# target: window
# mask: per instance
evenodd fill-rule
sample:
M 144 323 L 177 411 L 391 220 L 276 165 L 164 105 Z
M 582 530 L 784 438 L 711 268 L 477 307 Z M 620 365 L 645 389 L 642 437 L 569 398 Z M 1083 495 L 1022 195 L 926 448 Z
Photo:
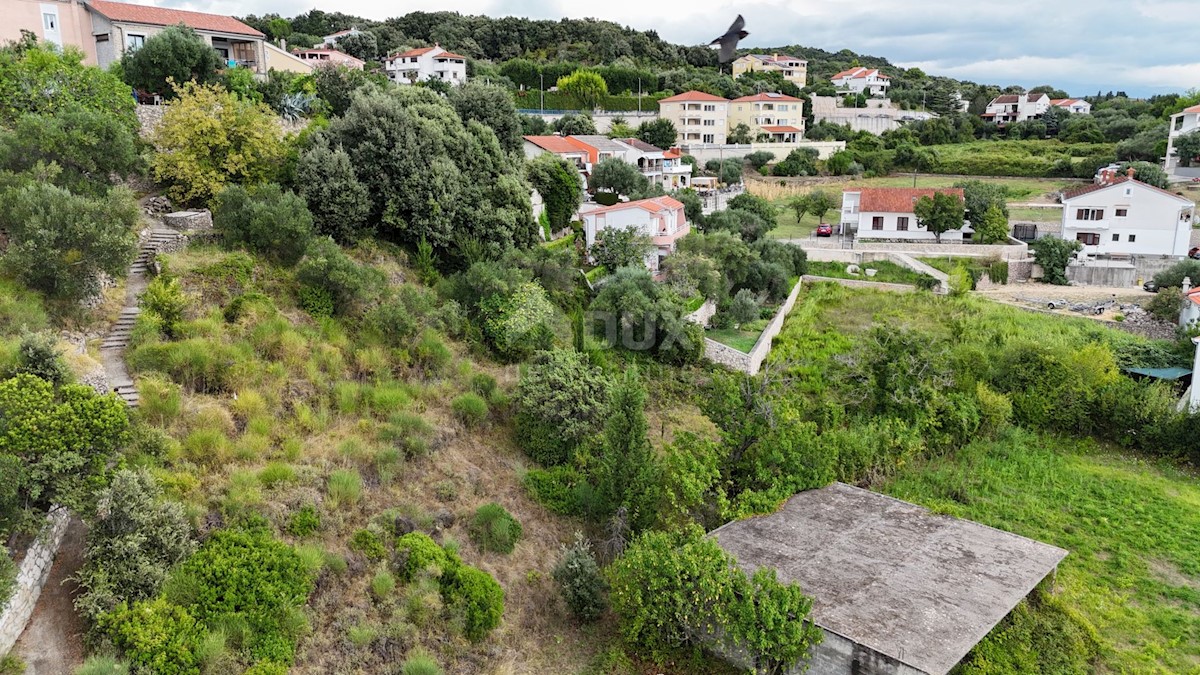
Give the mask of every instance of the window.
M 126 50 L 135 50 L 144 45 L 145 39 L 145 35 L 126 34 Z
M 1095 233 L 1077 233 L 1077 241 L 1081 242 L 1084 245 L 1091 246 L 1095 246 L 1099 245 L 1099 234 Z
M 1104 209 L 1085 209 L 1077 209 L 1076 220 L 1088 221 L 1088 220 L 1092 221 L 1103 220 L 1104 216 Z
M 703 126 L 714 126 L 716 125 L 716 121 L 711 119 L 706 119 L 704 120 L 703 121 Z
M 881 216 L 876 216 L 872 218 L 872 230 L 882 230 L 884 218 Z
M 1182 129 L 1183 123 L 1183 117 L 1181 116 L 1174 121 L 1174 130 L 1178 131 Z
M 43 15 L 43 19 L 44 31 L 51 32 L 57 31 L 57 13 L 45 12 Z
M 1119 234 L 1115 233 L 1113 234 L 1112 235 L 1112 241 L 1116 242 L 1119 241 Z
M 1133 244 L 1136 240 L 1136 235 L 1132 234 L 1128 235 L 1128 242 Z
M 715 136 L 712 134 L 703 134 L 703 142 L 711 144 L 711 143 L 715 143 Z
M 897 217 L 897 230 L 902 231 L 907 231 L 909 226 L 909 217 Z
M 1119 208 L 1115 210 L 1115 217 L 1127 217 L 1127 209 L 1123 208 Z
M 709 104 L 707 104 L 703 106 L 703 110 L 705 111 L 712 112 L 716 110 L 715 105 Z

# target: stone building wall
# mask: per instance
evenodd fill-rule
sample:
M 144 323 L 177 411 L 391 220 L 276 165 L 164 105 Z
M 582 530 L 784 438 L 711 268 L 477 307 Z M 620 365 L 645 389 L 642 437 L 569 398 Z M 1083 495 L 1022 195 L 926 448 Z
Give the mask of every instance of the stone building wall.
M 50 573 L 53 563 L 69 522 L 69 512 L 64 508 L 53 508 L 47 517 L 47 521 L 38 537 L 30 547 L 20 565 L 17 578 L 17 588 L 0 615 L 0 655 L 7 654 L 18 640 L 32 615 L 43 587 Z

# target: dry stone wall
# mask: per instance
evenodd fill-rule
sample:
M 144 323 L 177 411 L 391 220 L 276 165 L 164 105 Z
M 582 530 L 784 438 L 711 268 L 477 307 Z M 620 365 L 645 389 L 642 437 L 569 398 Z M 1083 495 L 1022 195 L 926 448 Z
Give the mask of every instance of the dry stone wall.
M 19 567 L 15 592 L 0 615 L 0 655 L 7 654 L 16 643 L 30 619 L 51 570 L 54 560 L 67 528 L 70 515 L 66 508 L 56 507 L 51 510 L 47 517 L 47 521 L 37 539 L 30 547 Z

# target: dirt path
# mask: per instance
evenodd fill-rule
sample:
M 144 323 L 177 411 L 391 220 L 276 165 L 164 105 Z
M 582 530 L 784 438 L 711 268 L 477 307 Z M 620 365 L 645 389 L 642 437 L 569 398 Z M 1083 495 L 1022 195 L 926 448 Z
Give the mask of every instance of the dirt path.
M 71 579 L 82 565 L 86 533 L 86 525 L 76 517 L 72 517 L 48 578 L 30 621 L 14 649 L 25 661 L 27 666 L 26 675 L 70 675 L 83 661 L 85 652 L 83 643 L 84 623 L 74 610 L 73 601 L 79 587 Z

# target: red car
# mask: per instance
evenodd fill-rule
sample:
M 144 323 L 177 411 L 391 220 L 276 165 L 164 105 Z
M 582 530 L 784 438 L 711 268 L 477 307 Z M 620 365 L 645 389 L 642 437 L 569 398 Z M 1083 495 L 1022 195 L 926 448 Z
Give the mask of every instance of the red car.
M 816 229 L 816 236 L 821 237 L 830 237 L 833 233 L 833 229 L 831 224 L 823 223 L 818 225 Z

